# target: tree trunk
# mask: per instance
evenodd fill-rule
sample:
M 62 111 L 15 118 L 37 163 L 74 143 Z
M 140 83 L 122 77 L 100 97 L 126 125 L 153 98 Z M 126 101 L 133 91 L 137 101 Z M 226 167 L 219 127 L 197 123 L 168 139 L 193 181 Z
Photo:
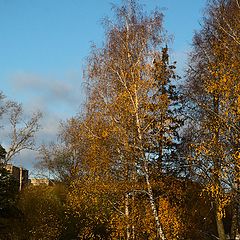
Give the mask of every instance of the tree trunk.
M 23 168 L 21 167 L 20 166 L 19 175 L 19 191 L 23 190 L 22 189 L 23 175 L 22 177 L 23 172 Z
M 147 186 L 147 190 L 149 198 L 152 211 L 156 226 L 157 233 L 157 237 L 159 237 L 159 239 L 164 240 L 166 239 L 161 225 L 160 222 L 158 214 L 157 209 L 154 198 L 150 181 L 149 176 L 148 162 L 146 158 L 144 149 L 143 145 L 143 141 L 141 129 L 141 126 L 138 113 L 139 106 L 138 105 L 138 98 L 137 94 L 136 85 L 134 85 L 134 90 L 135 88 L 134 94 L 134 105 L 133 105 L 135 109 L 136 124 L 138 137 L 139 143 L 138 147 L 139 147 L 143 161 L 143 168 L 145 176 Z
M 132 240 L 135 240 L 135 227 L 133 223 L 132 226 Z M 133 190 L 132 197 L 133 207 L 135 207 L 135 194 Z M 135 178 L 134 176 L 134 180 L 137 180 Z
M 126 234 L 126 239 L 129 240 L 130 238 L 130 232 L 129 217 L 129 195 L 130 194 L 126 193 L 125 198 L 125 215 L 127 223 Z
M 230 238 L 231 240 L 235 240 L 237 235 L 238 229 L 238 217 L 239 219 L 238 212 L 238 204 L 236 203 L 233 204 L 232 218 L 231 227 Z
M 161 225 L 160 222 L 156 206 L 153 195 L 152 188 L 152 187 L 150 183 L 148 169 L 147 162 L 145 158 L 144 163 L 145 177 L 147 185 L 149 199 L 155 221 L 157 229 L 157 238 L 158 236 L 161 240 L 165 240 L 166 239 Z
M 224 228 L 222 219 L 220 219 L 216 216 L 217 229 L 218 231 L 219 240 L 227 240 L 226 237 Z
M 217 188 L 220 189 L 221 187 L 219 176 L 218 174 L 221 170 L 221 157 L 223 156 L 219 156 L 218 152 L 216 152 L 215 159 L 213 160 L 214 164 L 214 173 L 213 178 L 214 176 L 214 183 Z M 217 196 L 216 203 L 216 221 L 219 240 L 227 240 L 222 219 L 218 215 L 219 207 L 218 198 Z M 213 99 L 213 109 L 216 116 L 219 116 L 219 114 L 220 100 L 218 94 L 216 97 L 214 94 Z M 219 140 L 220 128 L 219 126 L 213 131 L 214 135 L 214 144 L 216 149 L 218 149 L 219 144 Z
M 219 218 L 217 210 L 218 208 L 218 204 L 216 204 L 216 215 L 215 215 L 217 227 L 218 234 L 219 240 L 227 240 L 225 232 L 223 223 L 222 218 Z

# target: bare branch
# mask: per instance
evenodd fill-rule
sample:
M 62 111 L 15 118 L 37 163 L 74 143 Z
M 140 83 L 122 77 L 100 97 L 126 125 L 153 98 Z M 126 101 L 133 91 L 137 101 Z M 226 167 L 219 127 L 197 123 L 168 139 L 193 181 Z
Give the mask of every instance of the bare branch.
M 22 151 L 26 149 L 30 150 L 34 150 L 35 148 L 35 136 L 39 129 L 40 128 L 39 121 L 42 116 L 41 112 L 34 113 L 28 121 L 24 123 L 23 119 L 23 110 L 21 105 L 13 102 L 11 104 L 9 121 L 11 125 L 12 129 L 12 131 L 10 134 L 10 139 L 11 141 L 9 149 L 7 152 L 6 158 L 6 162 L 10 161 L 15 155 Z

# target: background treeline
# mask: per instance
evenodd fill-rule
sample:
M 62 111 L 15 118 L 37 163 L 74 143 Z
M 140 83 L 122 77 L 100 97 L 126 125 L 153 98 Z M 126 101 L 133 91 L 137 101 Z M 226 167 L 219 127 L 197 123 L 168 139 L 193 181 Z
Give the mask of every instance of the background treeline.
M 127 1 L 126 5 L 114 8 L 115 20 L 104 19 L 106 38 L 102 48 L 93 47 L 88 59 L 85 73 L 87 100 L 83 111 L 62 125 L 59 142 L 41 148 L 41 159 L 39 167 L 50 172 L 59 182 L 53 186 L 27 187 L 19 194 L 11 188 L 12 194 L 0 199 L 1 206 L 7 203 L 9 210 L 5 215 L 0 216 L 0 239 L 125 239 L 129 240 L 152 239 L 170 240 L 177 239 L 235 239 L 239 232 L 240 132 L 240 2 L 236 0 L 210 0 L 208 4 L 200 31 L 195 34 L 186 74 L 186 80 L 179 83 L 175 63 L 169 58 L 168 37 L 163 27 L 163 14 L 157 10 L 150 15 L 146 14 L 136 1 Z M 16 184 L 7 173 L 2 173 L 0 177 L 9 180 L 0 190 L 5 193 L 7 186 Z

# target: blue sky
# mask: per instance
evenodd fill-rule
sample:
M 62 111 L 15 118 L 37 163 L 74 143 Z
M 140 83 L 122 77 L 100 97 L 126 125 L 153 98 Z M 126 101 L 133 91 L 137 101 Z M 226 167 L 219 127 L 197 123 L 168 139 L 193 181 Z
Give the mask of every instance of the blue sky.
M 101 25 L 101 19 L 106 16 L 111 16 L 111 3 L 120 4 L 120 0 L 6 0 L 0 0 L 0 89 L 8 98 L 22 103 L 25 110 L 30 113 L 38 109 L 43 112 L 42 129 L 38 137 L 38 143 L 47 142 L 55 139 L 59 121 L 64 120 L 74 115 L 78 112 L 83 101 L 82 71 L 92 42 L 100 46 L 104 39 L 104 30 Z M 172 47 L 172 59 L 178 61 L 179 73 L 183 72 L 186 60 L 186 55 L 189 51 L 194 30 L 198 30 L 206 0 L 139 0 L 144 5 L 144 9 L 149 12 L 157 7 L 162 9 L 165 16 L 164 25 L 169 34 L 173 34 L 174 40 Z M 30 166 L 29 159 L 35 159 L 35 153 L 26 152 L 18 157 L 24 159 L 22 163 L 26 167 Z

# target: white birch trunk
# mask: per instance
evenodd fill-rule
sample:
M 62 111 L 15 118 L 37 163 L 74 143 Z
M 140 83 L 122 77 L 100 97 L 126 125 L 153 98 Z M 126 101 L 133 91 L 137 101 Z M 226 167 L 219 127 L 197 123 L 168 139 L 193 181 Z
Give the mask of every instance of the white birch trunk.
M 128 193 L 126 193 L 125 198 L 125 215 L 127 222 L 126 237 L 127 240 L 131 239 L 130 238 L 130 232 L 129 217 L 129 197 Z
M 165 240 L 166 239 L 161 225 L 160 222 L 158 214 L 156 205 L 153 194 L 152 188 L 149 177 L 148 163 L 145 154 L 144 149 L 142 143 L 142 138 L 141 127 L 138 114 L 138 101 L 137 92 L 135 89 L 135 105 L 136 113 L 135 111 L 136 117 L 136 122 L 138 135 L 140 151 L 142 152 L 143 162 L 143 168 L 145 176 L 147 186 L 147 190 L 149 198 L 152 211 L 155 221 L 157 233 L 157 238 L 158 236 L 161 240 Z

